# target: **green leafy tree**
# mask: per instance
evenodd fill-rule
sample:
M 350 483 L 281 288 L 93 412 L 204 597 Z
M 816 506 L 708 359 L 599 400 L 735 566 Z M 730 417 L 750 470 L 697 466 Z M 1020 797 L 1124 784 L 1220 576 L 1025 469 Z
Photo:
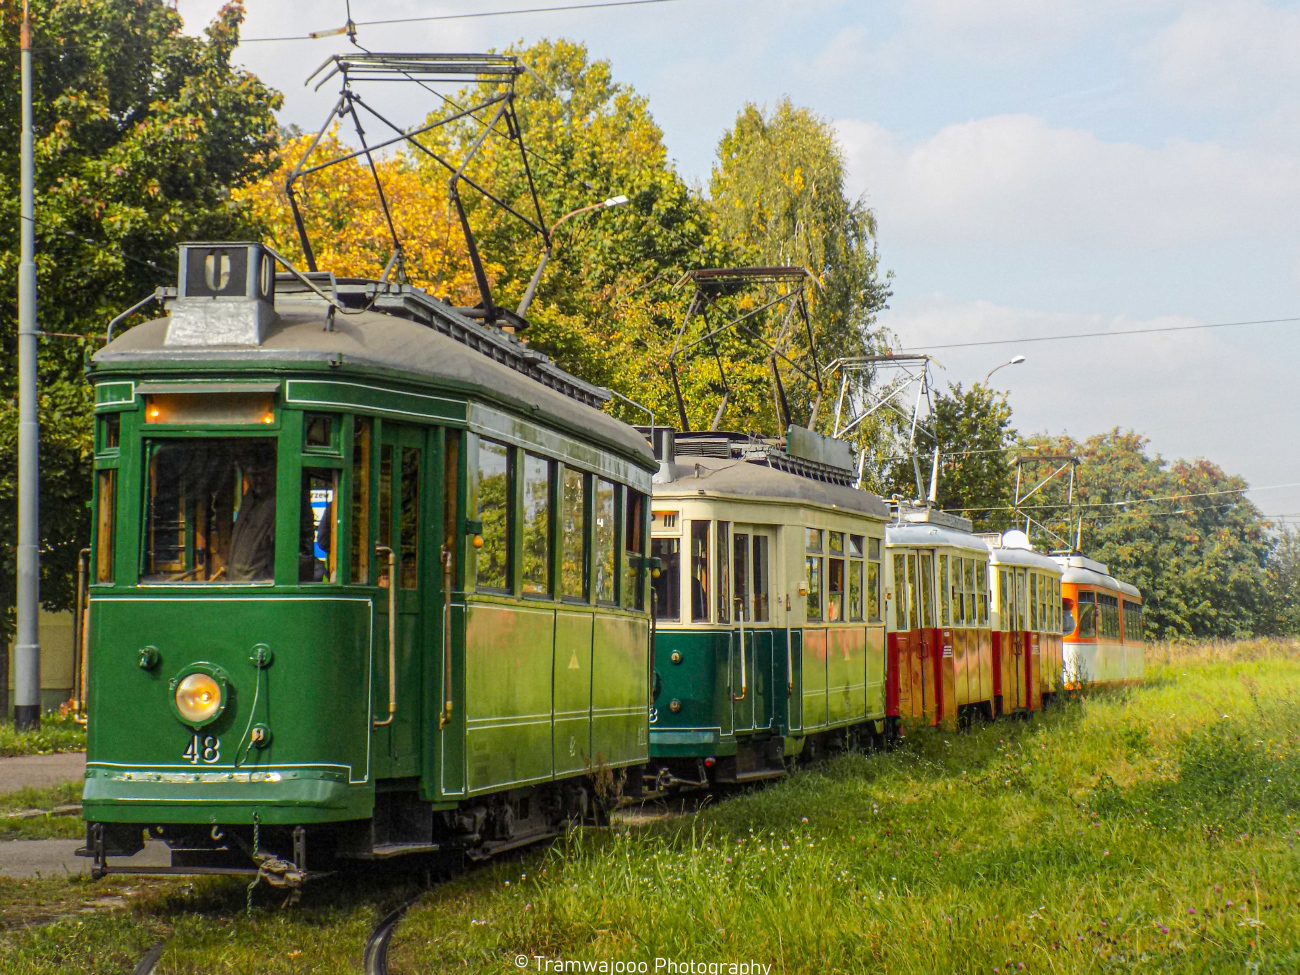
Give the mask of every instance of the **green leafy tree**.
M 1269 632 L 1282 635 L 1300 634 L 1300 531 L 1290 527 L 1284 527 L 1277 534 L 1274 547 L 1267 565 L 1268 590 L 1270 619 L 1267 628 Z
M 36 141 L 36 237 L 40 328 L 47 333 L 40 350 L 42 602 L 50 610 L 68 609 L 74 594 L 76 557 L 88 540 L 92 403 L 81 370 L 111 317 L 158 286 L 175 280 L 175 244 L 184 239 L 238 238 L 254 233 L 246 207 L 231 200 L 231 189 L 261 176 L 273 164 L 279 136 L 273 114 L 280 96 L 230 63 L 243 13 L 239 3 L 224 6 L 202 39 L 183 35 L 181 17 L 164 0 L 33 0 L 34 125 Z M 15 354 L 19 211 L 19 31 L 21 4 L 0 5 L 0 47 L 8 80 L 0 89 L 0 345 L 11 363 Z M 0 375 L 0 604 L 0 641 L 12 634 L 14 600 L 16 376 L 12 368 Z M 55 338 L 54 331 L 87 338 Z
M 950 385 L 948 391 L 935 398 L 934 423 L 940 446 L 941 469 L 936 502 L 945 510 L 958 512 L 972 519 L 976 531 L 998 531 L 1008 527 L 1010 520 L 1007 509 L 1012 501 L 1012 479 L 1008 452 L 1016 437 L 1016 431 L 1011 428 L 1011 410 L 1004 396 L 979 383 L 964 391 L 961 384 Z
M 710 183 L 710 197 L 722 237 L 738 246 L 745 263 L 767 266 L 792 265 L 808 268 L 817 282 L 809 297 L 813 330 L 823 364 L 837 357 L 862 355 L 883 344 L 874 317 L 887 305 L 890 275 L 879 270 L 875 216 L 862 199 L 850 199 L 845 192 L 845 160 L 831 125 L 813 112 L 783 99 L 769 112 L 747 103 L 720 141 Z M 812 392 L 792 377 L 792 392 L 802 385 L 801 398 L 806 405 Z M 795 349 L 806 355 L 806 348 L 796 344 Z
M 1158 638 L 1232 638 L 1261 632 L 1269 628 L 1268 561 L 1273 544 L 1258 508 L 1244 497 L 1249 485 L 1205 459 L 1169 461 L 1147 453 L 1148 441 L 1138 433 L 1116 430 L 1078 442 L 1068 437 L 1033 436 L 1018 444 L 1024 452 L 1076 453 L 1081 459 L 1076 489 L 1082 514 L 1081 551 L 1107 564 L 1112 574 L 1139 587 L 1143 592 L 1148 633 Z M 1023 509 L 1056 540 L 1069 540 L 1072 531 L 1065 502 L 1066 483 L 1058 478 Z

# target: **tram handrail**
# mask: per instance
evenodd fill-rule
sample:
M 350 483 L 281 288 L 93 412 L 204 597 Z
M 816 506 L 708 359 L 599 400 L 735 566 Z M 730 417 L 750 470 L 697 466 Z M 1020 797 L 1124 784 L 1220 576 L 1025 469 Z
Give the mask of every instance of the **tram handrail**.
M 452 552 L 445 544 L 441 550 L 441 559 L 443 567 L 443 622 L 442 630 L 443 640 L 444 700 L 438 723 L 439 729 L 443 728 L 450 722 L 454 706 L 452 682 L 451 602 L 452 574 Z
M 398 588 L 399 584 L 397 577 L 397 555 L 390 546 L 377 545 L 375 550 L 377 555 L 387 552 L 388 574 L 388 705 L 388 717 L 383 720 L 372 720 L 372 727 L 377 728 L 392 725 L 396 711 L 396 681 Z
M 741 692 L 739 696 L 733 695 L 733 701 L 744 701 L 747 695 L 747 664 L 745 643 L 744 612 L 743 601 L 737 600 L 737 621 L 739 625 L 741 678 Z
M 88 597 L 88 584 L 90 548 L 82 548 L 78 554 L 78 572 L 76 602 L 74 621 L 74 639 L 76 671 L 75 680 L 76 695 L 74 717 L 80 724 L 85 719 L 86 688 L 87 640 L 86 612 Z

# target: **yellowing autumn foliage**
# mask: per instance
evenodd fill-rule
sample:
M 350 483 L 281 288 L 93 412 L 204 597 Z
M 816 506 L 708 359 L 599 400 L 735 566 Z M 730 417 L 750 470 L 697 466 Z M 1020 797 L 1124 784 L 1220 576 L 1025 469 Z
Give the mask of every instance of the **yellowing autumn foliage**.
M 458 219 L 449 204 L 446 181 L 429 169 L 415 166 L 405 153 L 391 153 L 375 161 L 394 226 L 403 245 L 406 280 L 457 305 L 473 305 L 479 300 Z M 303 177 L 295 185 L 295 192 L 318 267 L 345 276 L 378 278 L 393 254 L 393 242 L 378 198 L 375 182 L 364 157 L 358 157 Z M 249 204 L 255 217 L 268 229 L 270 243 L 304 269 L 306 264 L 284 188 L 286 180 L 309 146 L 312 136 L 303 136 L 286 142 L 278 169 L 268 177 L 234 192 L 235 200 Z M 317 145 L 309 166 L 347 154 L 351 150 L 332 131 Z M 484 260 L 490 280 L 500 276 L 501 265 Z

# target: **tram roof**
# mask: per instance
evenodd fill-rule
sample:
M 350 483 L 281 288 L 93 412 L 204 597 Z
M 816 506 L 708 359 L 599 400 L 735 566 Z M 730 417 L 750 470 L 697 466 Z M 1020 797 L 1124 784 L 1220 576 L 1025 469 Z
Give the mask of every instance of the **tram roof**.
M 1133 585 L 1116 579 L 1111 575 L 1083 566 L 1069 564 L 1075 561 L 1073 557 L 1062 556 L 1056 558 L 1057 564 L 1065 566 L 1061 582 L 1069 584 L 1093 586 L 1141 599 L 1141 591 Z
M 734 458 L 721 458 L 687 455 L 686 459 L 661 466 L 661 474 L 655 477 L 654 491 L 656 498 L 681 496 L 716 495 L 749 501 L 804 504 L 861 514 L 882 521 L 889 517 L 888 504 L 877 495 L 862 490 L 786 472 L 762 463 Z M 671 480 L 664 478 L 671 473 Z
M 994 544 L 991 540 L 985 539 L 991 554 L 991 563 L 999 565 L 1011 565 L 1041 569 L 1055 575 L 1061 573 L 1062 567 L 1055 559 L 1043 553 L 1030 549 L 1003 546 Z
M 886 547 L 932 548 L 941 547 L 957 548 L 987 554 L 988 549 L 984 540 L 976 535 L 937 524 L 926 522 L 896 522 L 886 526 Z
M 273 369 L 281 365 L 375 368 L 417 384 L 464 392 L 475 398 L 494 402 L 539 422 L 560 426 L 577 435 L 594 439 L 652 471 L 657 466 L 649 443 L 634 428 L 593 407 L 561 393 L 427 325 L 395 315 L 369 311 L 335 315 L 332 330 L 325 330 L 325 302 L 300 298 L 290 302 L 276 300 L 276 317 L 257 346 L 220 346 L 166 345 L 170 317 L 152 320 L 124 332 L 93 357 L 96 364 L 114 369 L 145 371 L 151 366 L 166 366 L 171 373 L 186 365 Z

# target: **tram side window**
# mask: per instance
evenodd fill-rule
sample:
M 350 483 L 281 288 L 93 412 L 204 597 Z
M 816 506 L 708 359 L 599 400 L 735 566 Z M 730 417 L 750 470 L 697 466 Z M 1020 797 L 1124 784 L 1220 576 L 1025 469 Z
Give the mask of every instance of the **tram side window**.
M 615 602 L 615 545 L 617 532 L 615 484 L 596 477 L 594 498 L 595 558 L 595 581 L 597 602 L 610 603 Z
M 919 628 L 920 624 L 917 578 L 917 557 L 915 553 L 910 553 L 906 559 L 906 588 L 908 607 L 908 629 L 915 630 Z
M 965 584 L 966 596 L 966 626 L 977 626 L 979 622 L 976 580 L 975 559 L 964 559 Z
M 958 556 L 953 556 L 950 565 L 951 576 L 950 583 L 954 626 L 966 626 L 966 601 L 964 589 L 964 559 Z
M 1141 605 L 1128 600 L 1124 600 L 1123 604 L 1124 642 L 1142 642 L 1143 638 L 1141 618 Z
M 923 627 L 931 629 L 934 625 L 932 596 L 934 587 L 933 578 L 933 561 L 931 552 L 919 553 L 920 572 L 919 576 L 920 590 L 920 622 Z
M 142 581 L 157 583 L 268 583 L 273 581 L 275 529 L 275 441 L 268 438 L 208 438 L 155 440 L 147 443 L 148 485 Z
M 481 536 L 484 542 L 477 554 L 477 589 L 491 591 L 510 591 L 510 541 L 513 525 L 513 502 L 511 488 L 513 468 L 513 450 L 505 445 L 481 438 L 478 449 L 476 518 L 482 523 Z M 381 525 L 381 537 L 385 537 Z
M 907 610 L 905 588 L 906 571 L 905 566 L 906 560 L 904 555 L 896 553 L 893 557 L 893 581 L 895 621 L 895 630 L 900 631 L 908 630 L 907 619 Z
M 753 537 L 753 571 L 752 575 L 753 595 L 753 621 L 758 622 L 768 622 L 770 617 L 769 582 L 769 541 L 768 536 L 756 533 Z
M 818 529 L 806 529 L 806 584 L 807 592 L 806 599 L 807 619 L 811 621 L 819 621 L 823 618 L 822 595 L 822 568 L 823 532 Z
M 624 526 L 624 575 L 622 593 L 622 603 L 626 608 L 642 609 L 644 596 L 642 582 L 645 526 L 644 519 L 644 495 L 630 488 L 625 488 Z
M 1030 629 L 1037 632 L 1039 628 L 1038 574 L 1030 572 L 1029 576 L 1030 594 Z
M 351 582 L 355 584 L 365 584 L 369 583 L 370 551 L 372 432 L 371 419 L 364 417 L 355 417 L 353 425 L 351 524 Z
M 337 517 L 338 471 L 333 469 L 316 469 L 304 468 L 302 472 L 300 499 L 300 523 L 298 556 L 299 582 L 338 582 Z
M 870 622 L 881 622 L 883 618 L 881 602 L 881 585 L 882 581 L 881 560 L 881 544 L 879 539 L 868 539 L 867 584 L 867 617 Z
M 979 626 L 984 627 L 989 627 L 988 564 L 979 560 L 976 564 L 977 601 L 979 616 Z
M 1027 590 L 1026 572 L 1022 570 L 1014 571 L 1015 579 L 1015 631 L 1020 632 L 1026 630 L 1028 623 Z
M 421 490 L 421 466 L 422 450 L 410 447 L 402 447 L 401 489 L 398 555 L 399 559 L 399 587 L 403 589 L 416 589 L 419 585 L 419 545 L 421 514 L 420 506 Z
M 1097 599 L 1099 623 L 1099 634 L 1103 639 L 1120 640 L 1120 614 L 1118 597 L 1106 594 L 1098 594 Z
M 561 593 L 563 598 L 579 601 L 586 601 L 588 592 L 588 536 L 586 530 L 586 501 L 588 486 L 588 476 L 579 471 L 564 466 L 562 475 L 561 554 Z
M 521 585 L 525 595 L 549 595 L 551 591 L 550 574 L 551 559 L 550 502 L 553 463 L 545 458 L 525 452 L 523 462 L 522 502 L 523 506 Z
M 850 555 L 848 588 L 849 592 L 848 619 L 860 622 L 864 617 L 864 575 L 863 549 L 864 537 L 857 535 L 849 535 L 849 555 Z
M 658 578 L 653 579 L 654 607 L 657 618 L 669 620 L 679 620 L 681 616 L 680 598 L 681 566 L 680 539 L 674 538 L 656 538 L 651 541 L 652 557 L 659 559 L 661 564 Z
M 939 627 L 951 627 L 951 593 L 949 581 L 949 570 L 950 555 L 940 553 L 937 557 L 937 574 L 936 591 L 938 595 L 938 605 Z
M 104 469 L 97 472 L 97 493 L 94 582 L 99 583 L 112 583 L 114 578 L 113 569 L 115 553 L 115 535 L 117 492 L 117 469 Z
M 845 547 L 844 532 L 828 532 L 830 557 L 827 561 L 827 587 L 826 620 L 834 622 L 844 620 L 845 572 Z
M 692 520 L 691 525 L 691 620 L 707 622 L 709 618 L 709 578 L 708 551 L 711 522 L 706 520 Z
M 1011 629 L 1008 608 L 1008 575 L 1005 569 L 997 569 L 998 593 L 999 631 L 1006 632 Z
M 1088 591 L 1079 591 L 1078 596 L 1078 607 L 1079 623 L 1078 634 L 1080 639 L 1095 639 L 1097 635 L 1097 623 L 1095 599 L 1095 593 Z

